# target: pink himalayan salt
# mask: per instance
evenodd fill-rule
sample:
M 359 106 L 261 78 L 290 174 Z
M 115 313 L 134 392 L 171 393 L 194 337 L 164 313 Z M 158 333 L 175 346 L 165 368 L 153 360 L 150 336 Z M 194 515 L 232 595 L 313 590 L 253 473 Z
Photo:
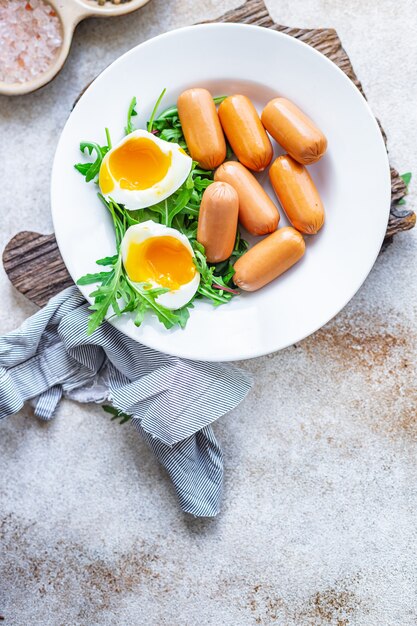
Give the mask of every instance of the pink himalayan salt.
M 43 0 L 0 0 L 0 80 L 9 83 L 23 83 L 31 80 L 47 70 L 55 58 L 62 44 L 62 36 L 60 20 L 51 6 Z

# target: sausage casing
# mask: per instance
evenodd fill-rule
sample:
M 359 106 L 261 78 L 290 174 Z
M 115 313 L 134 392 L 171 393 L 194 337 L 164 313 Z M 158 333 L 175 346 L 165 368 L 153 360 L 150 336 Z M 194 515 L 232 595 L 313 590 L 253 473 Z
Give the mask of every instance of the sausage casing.
M 212 96 L 208 90 L 200 88 L 193 88 L 182 92 L 177 101 L 178 112 L 188 150 L 192 158 L 204 169 L 214 169 L 223 162 L 226 156 L 226 144 L 223 132 Z
M 284 98 L 275 98 L 267 104 L 262 113 L 261 119 L 264 126 L 271 135 L 285 150 L 291 156 L 300 163 L 305 165 L 317 162 L 323 155 L 327 148 L 327 140 L 325 136 L 309 117 L 302 112 L 295 104 Z
M 236 261 L 234 266 L 235 272 L 233 279 L 234 283 L 244 291 L 255 291 L 269 283 L 290 268 L 305 254 L 305 243 L 301 234 L 292 227 L 283 227 L 262 240 L 250 249 Z
M 218 112 L 222 127 L 233 150 L 240 162 L 250 169 L 258 172 L 264 170 L 270 163 L 273 155 L 273 151 L 271 143 L 267 135 L 256 110 L 250 99 L 243 95 L 234 95 L 226 98 L 221 104 Z
M 277 207 L 251 172 L 240 163 L 235 161 L 229 161 L 222 164 L 216 171 L 214 177 L 215 181 L 222 181 L 232 186 L 237 192 L 239 199 L 239 221 L 247 231 L 256 236 L 268 234 L 276 230 L 280 217 Z
M 270 180 L 283 209 L 292 225 L 298 230 L 306 234 L 316 234 L 324 224 L 324 208 L 316 187 L 307 169 L 287 154 L 276 158 L 269 171 Z
M 216 263 L 226 260 L 232 253 L 236 237 L 238 219 L 239 203 L 238 195 L 234 188 L 225 182 L 215 182 L 205 189 L 201 202 L 198 223 L 197 239 L 205 248 L 207 260 L 212 263 Z

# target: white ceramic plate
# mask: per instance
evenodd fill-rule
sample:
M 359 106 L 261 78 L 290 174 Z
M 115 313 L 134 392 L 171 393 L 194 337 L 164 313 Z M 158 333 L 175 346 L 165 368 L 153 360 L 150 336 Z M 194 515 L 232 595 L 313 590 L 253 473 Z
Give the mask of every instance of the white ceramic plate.
M 281 95 L 291 99 L 309 115 L 327 135 L 329 147 L 324 159 L 309 168 L 326 207 L 326 224 L 317 236 L 307 238 L 307 253 L 298 264 L 271 284 L 257 292 L 244 294 L 216 309 L 206 302 L 196 302 L 186 329 L 167 330 L 155 319 L 150 317 L 137 329 L 127 316 L 111 322 L 121 331 L 145 345 L 170 354 L 197 360 L 224 361 L 255 357 L 279 350 L 301 340 L 321 327 L 342 309 L 358 290 L 374 264 L 385 234 L 390 204 L 390 175 L 387 155 L 379 128 L 365 100 L 344 73 L 325 57 L 310 47 L 286 35 L 258 27 L 233 24 L 215 24 L 184 28 L 159 36 L 131 50 L 108 67 L 85 92 L 67 121 L 56 151 L 52 177 L 52 212 L 56 236 L 62 256 L 74 281 L 86 273 L 97 271 L 95 260 L 115 252 L 114 236 L 110 220 L 97 198 L 94 184 L 87 185 L 72 165 L 80 160 L 79 140 L 93 140 L 105 143 L 104 128 L 109 127 L 114 144 L 122 136 L 127 108 L 133 95 L 138 97 L 138 116 L 134 120 L 138 127 L 144 127 L 157 97 L 164 86 L 168 90 L 161 108 L 172 106 L 183 89 L 195 86 L 207 87 L 214 95 L 243 93 L 250 97 L 260 112 L 271 97 Z M 80 288 L 87 299 L 93 287 Z M 270 192 L 266 172 L 260 178 Z M 282 215 L 280 227 L 288 223 Z

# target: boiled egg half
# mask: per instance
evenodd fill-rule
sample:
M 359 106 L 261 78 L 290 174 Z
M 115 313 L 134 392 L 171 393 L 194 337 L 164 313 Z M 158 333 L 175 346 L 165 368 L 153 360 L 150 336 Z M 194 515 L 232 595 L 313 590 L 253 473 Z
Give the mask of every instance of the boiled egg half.
M 161 287 L 169 289 L 166 293 L 159 295 L 156 300 L 158 304 L 172 310 L 178 309 L 184 306 L 192 299 L 198 288 L 200 280 L 200 275 L 193 262 L 193 250 L 187 237 L 175 229 L 148 220 L 142 223 L 134 225 L 128 228 L 121 243 L 122 259 L 127 275 L 132 283 L 146 283 L 154 287 Z
M 127 210 L 135 210 L 155 205 L 173 194 L 186 180 L 191 170 L 192 160 L 178 144 L 168 142 L 159 138 L 145 130 L 137 130 L 128 135 L 107 153 L 103 159 L 99 174 L 99 184 L 102 194 L 125 206 Z

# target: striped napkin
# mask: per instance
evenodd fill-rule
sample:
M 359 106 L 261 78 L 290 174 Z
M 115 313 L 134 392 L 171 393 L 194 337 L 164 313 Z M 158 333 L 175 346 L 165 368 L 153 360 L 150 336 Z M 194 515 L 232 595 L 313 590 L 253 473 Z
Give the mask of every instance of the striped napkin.
M 19 411 L 28 399 L 34 406 L 35 415 L 44 420 L 51 419 L 62 396 L 81 402 L 93 402 L 111 404 L 115 409 L 132 416 L 131 423 L 140 434 L 168 473 L 174 485 L 182 510 L 197 516 L 214 516 L 219 512 L 222 492 L 223 474 L 222 451 L 214 436 L 211 423 L 235 407 L 247 394 L 251 384 L 247 375 L 236 367 L 227 364 L 192 361 L 166 355 L 148 348 L 128 338 L 106 322 L 91 335 L 87 337 L 88 304 L 74 285 L 52 298 L 44 308 L 28 319 L 15 331 L 0 338 L 0 419 Z

